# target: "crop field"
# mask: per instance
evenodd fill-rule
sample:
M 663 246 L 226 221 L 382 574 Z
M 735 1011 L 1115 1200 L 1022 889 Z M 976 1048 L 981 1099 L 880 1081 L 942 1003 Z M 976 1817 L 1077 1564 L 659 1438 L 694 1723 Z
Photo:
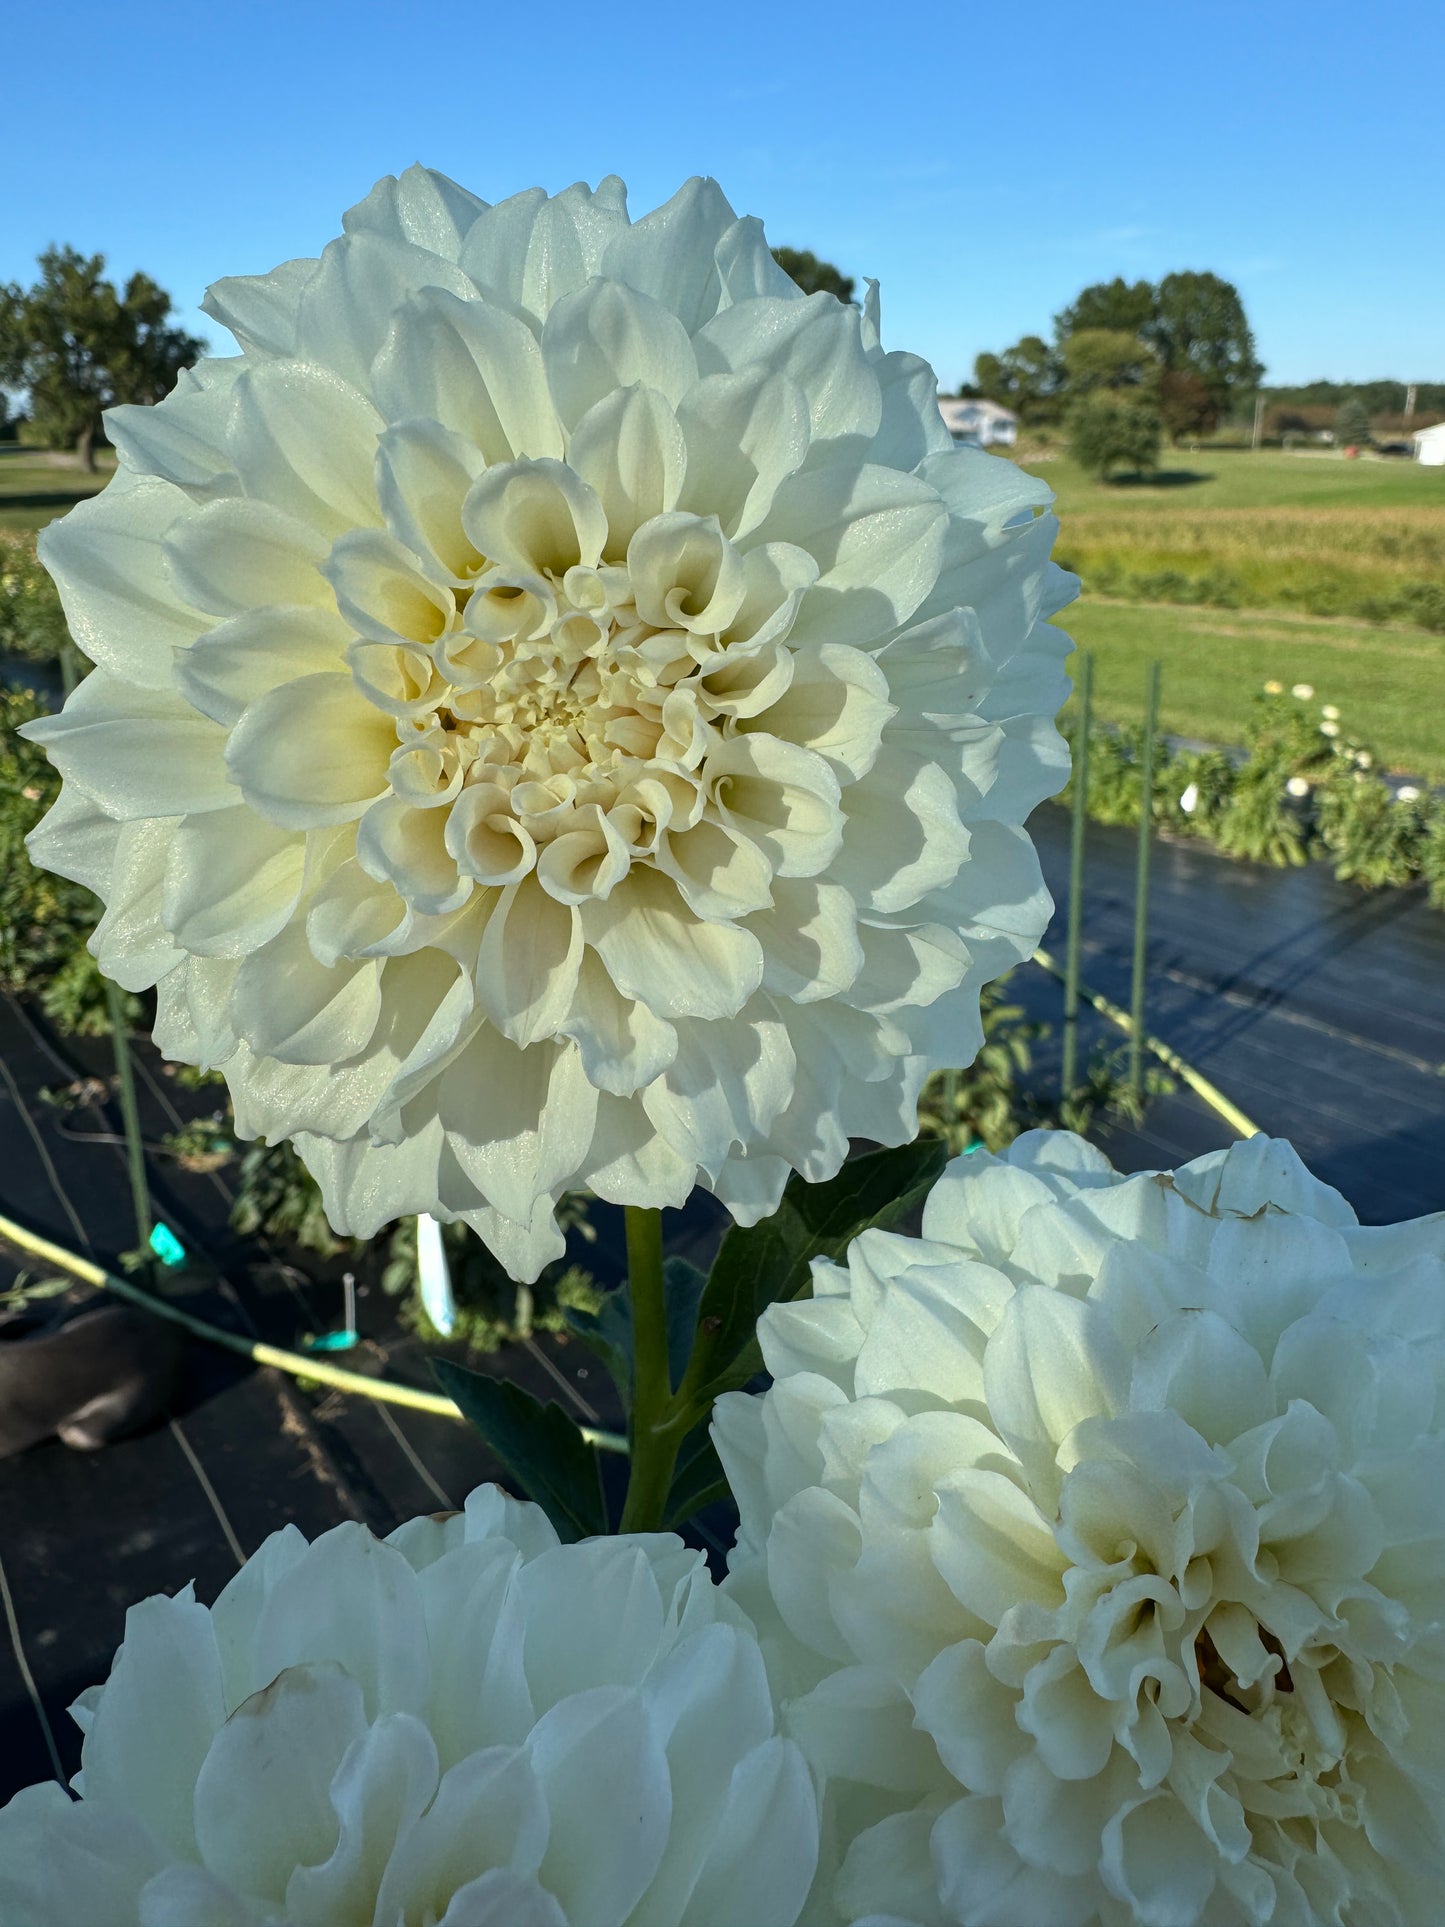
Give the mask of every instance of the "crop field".
M 1053 486 L 1062 523 L 1057 558 L 1083 578 L 1083 596 L 1059 621 L 1096 659 L 1096 707 L 1105 719 L 1125 721 L 1140 715 L 1145 665 L 1155 658 L 1163 662 L 1163 717 L 1170 732 L 1224 745 L 1240 741 L 1252 698 L 1267 679 L 1312 684 L 1320 701 L 1339 705 L 1347 730 L 1373 746 L 1385 767 L 1445 782 L 1445 735 L 1439 721 L 1445 682 L 1445 472 L 1404 461 L 1348 461 L 1331 456 L 1206 451 L 1170 457 L 1180 465 L 1151 484 L 1100 484 L 1065 459 L 1025 463 Z

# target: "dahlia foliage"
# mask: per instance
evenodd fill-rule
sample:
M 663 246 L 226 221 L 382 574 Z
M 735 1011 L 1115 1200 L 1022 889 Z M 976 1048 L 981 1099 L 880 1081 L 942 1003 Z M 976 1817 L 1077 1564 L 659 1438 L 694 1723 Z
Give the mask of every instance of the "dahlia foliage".
M 375 1922 L 377 1927 L 732 1927 L 791 1927 L 807 1893 L 818 1849 L 816 1799 L 796 1746 L 778 1737 L 762 1661 L 741 1612 L 712 1586 L 700 1557 L 664 1535 L 561 1546 L 541 1511 L 484 1486 L 457 1516 L 410 1521 L 383 1543 L 355 1524 L 338 1527 L 310 1546 L 292 1525 L 268 1539 L 208 1611 L 187 1592 L 134 1607 L 109 1679 L 76 1704 L 86 1741 L 75 1803 L 53 1782 L 27 1789 L 0 1812 L 0 1918 L 11 1927 L 312 1927 Z
M 846 1269 L 817 1264 L 812 1302 L 773 1307 L 760 1322 L 771 1390 L 719 1401 L 714 1432 L 743 1516 L 729 1586 L 757 1622 L 784 1719 L 825 1789 L 823 1866 L 809 1920 L 902 1919 L 983 1927 L 1425 1921 L 1439 1917 L 1445 1866 L 1445 1421 L 1445 1217 L 1368 1228 L 1281 1143 L 1258 1137 L 1168 1173 L 1122 1178 L 1077 1137 L 1036 1132 L 999 1159 L 978 1153 L 954 1164 L 929 1197 L 920 1240 L 870 1230 L 853 1244 Z
M 677 1205 L 704 1184 L 745 1224 L 774 1211 L 789 1171 L 829 1178 L 854 1137 L 906 1142 L 922 1078 L 978 1048 L 978 990 L 1037 943 L 1050 907 L 1022 821 L 1067 773 L 1054 715 L 1067 641 L 1047 622 L 1074 586 L 1050 562 L 1049 490 L 1011 464 L 950 444 L 926 364 L 880 347 L 877 310 L 801 293 L 712 182 L 696 181 L 633 225 L 618 181 L 488 205 L 417 167 L 376 187 L 320 257 L 216 285 L 206 304 L 242 352 L 200 364 L 161 405 L 111 411 L 118 477 L 42 537 L 76 640 L 97 665 L 56 718 L 31 727 L 65 777 L 61 798 L 30 844 L 38 861 L 91 886 L 107 904 L 94 946 L 107 975 L 158 994 L 157 1042 L 168 1055 L 224 1071 L 242 1135 L 296 1140 L 337 1228 L 365 1236 L 405 1213 L 468 1221 L 519 1279 L 562 1251 L 552 1207 L 567 1186 L 637 1206 Z

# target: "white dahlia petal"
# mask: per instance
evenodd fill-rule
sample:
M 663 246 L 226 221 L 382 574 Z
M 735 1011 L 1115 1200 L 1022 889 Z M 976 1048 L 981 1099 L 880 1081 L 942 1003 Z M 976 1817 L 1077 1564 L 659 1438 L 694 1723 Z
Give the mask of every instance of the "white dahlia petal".
M 715 262 L 717 248 L 737 220 L 715 180 L 693 178 L 666 203 L 629 226 L 622 225 L 609 242 L 600 264 L 601 273 L 652 297 L 680 319 L 690 336 L 717 312 L 721 284 Z
M 327 369 L 303 362 L 270 361 L 245 370 L 233 384 L 227 451 L 245 495 L 268 501 L 328 535 L 378 520 L 374 473 L 376 440 L 382 419 L 363 393 Z
M 562 1248 L 551 1210 L 563 1188 L 586 1184 L 616 1202 L 679 1202 L 704 1183 L 744 1222 L 771 1208 L 789 1171 L 830 1178 L 857 1137 L 905 1141 L 926 1074 L 977 1049 L 979 988 L 1035 945 L 1051 909 L 1022 820 L 1060 782 L 1066 752 L 1049 719 L 1066 692 L 1047 489 L 1015 468 L 948 442 L 925 363 L 881 348 L 877 312 L 802 293 L 774 263 L 761 228 L 700 180 L 633 224 L 620 181 L 485 204 L 439 174 L 416 167 L 378 184 L 319 257 L 217 285 L 207 310 L 237 333 L 239 355 L 198 365 L 157 408 L 115 411 L 121 469 L 107 490 L 42 537 L 76 639 L 97 666 L 57 717 L 34 725 L 66 781 L 31 849 L 107 904 L 94 944 L 103 967 L 132 988 L 158 984 L 158 1037 L 174 1055 L 224 1067 L 241 1131 L 297 1139 L 337 1224 L 370 1232 L 404 1211 L 464 1219 L 527 1275 Z
M 404 240 L 450 261 L 456 261 L 463 240 L 488 204 L 439 173 L 415 164 L 398 177 L 385 177 L 365 199 L 342 215 L 345 232 L 375 232 L 384 238 Z
M 801 301 L 790 297 L 736 300 L 698 331 L 695 341 L 699 371 L 705 375 L 739 371 L 754 365 L 782 375 L 800 387 L 807 402 L 811 441 L 825 445 L 853 438 L 872 438 L 881 418 L 881 392 L 862 345 L 857 312 L 826 295 L 815 294 Z
M 366 392 L 373 362 L 385 338 L 392 316 L 409 295 L 422 288 L 437 288 L 470 300 L 474 286 L 463 272 L 422 247 L 363 231 L 330 242 L 301 291 L 296 312 L 295 351 L 300 358 L 316 360 Z
M 175 825 L 161 908 L 162 920 L 180 947 L 196 955 L 242 956 L 278 935 L 290 918 L 300 894 L 305 862 L 305 839 L 301 834 L 262 823 L 243 804 L 184 817 Z
M 686 329 L 667 307 L 621 283 L 599 280 L 561 298 L 547 315 L 540 340 L 551 396 L 564 426 L 573 430 L 593 404 L 618 389 L 645 382 L 675 405 L 697 378 L 697 365 Z
M 561 455 L 562 442 L 537 341 L 528 327 L 506 311 L 430 285 L 417 290 L 397 311 L 372 369 L 371 393 L 389 421 L 433 421 L 461 435 L 486 465 L 504 462 L 513 457 Z
M 818 1858 L 818 1807 L 798 1745 L 779 1735 L 763 1660 L 748 1620 L 711 1582 L 701 1557 L 665 1534 L 561 1544 L 540 1510 L 482 1487 L 459 1515 L 410 1521 L 384 1542 L 347 1523 L 309 1546 L 292 1525 L 265 1541 L 207 1612 L 187 1594 L 134 1607 L 109 1678 L 75 1709 L 86 1732 L 74 1803 L 55 1785 L 25 1789 L 0 1811 L 0 1908 L 20 1927 L 133 1920 L 141 1927 L 332 1927 L 341 1920 L 426 1921 L 460 1927 L 641 1927 L 650 1922 L 791 1927 L 806 1901 Z
M 197 711 L 228 728 L 238 721 L 248 704 L 262 698 L 276 688 L 314 674 L 343 671 L 352 632 L 333 609 L 272 605 L 249 610 L 209 628 L 190 648 L 175 651 L 173 678 L 175 687 Z
M 917 1920 L 969 1923 L 1417 1919 L 1445 1868 L 1445 1774 L 1439 1746 L 1439 1577 L 1445 1557 L 1445 1442 L 1436 1387 L 1445 1346 L 1445 1219 L 1366 1230 L 1285 1144 L 1257 1137 L 1172 1172 L 1120 1178 L 1092 1147 L 1064 1133 L 1031 1133 L 1002 1156 L 958 1159 L 930 1195 L 922 1240 L 868 1231 L 840 1267 L 818 1265 L 812 1302 L 773 1307 L 759 1323 L 770 1391 L 720 1400 L 713 1433 L 742 1515 L 727 1584 L 754 1617 L 785 1720 L 824 1790 L 825 1852 L 808 1917 L 849 1922 L 905 1908 Z
M 486 210 L 471 227 L 458 259 L 486 298 L 539 325 L 562 297 L 580 288 L 600 272 L 607 246 L 628 227 L 625 188 L 617 176 L 608 176 L 594 193 L 579 182 L 550 200 L 541 189 L 528 189 Z
M 164 541 L 189 509 L 189 497 L 169 481 L 122 465 L 104 492 L 77 505 L 67 516 L 48 525 L 38 537 L 37 552 L 57 579 L 68 627 L 79 646 L 93 662 L 142 687 L 163 690 L 169 686 L 171 651 L 191 645 L 210 625 L 170 584 L 163 565 Z

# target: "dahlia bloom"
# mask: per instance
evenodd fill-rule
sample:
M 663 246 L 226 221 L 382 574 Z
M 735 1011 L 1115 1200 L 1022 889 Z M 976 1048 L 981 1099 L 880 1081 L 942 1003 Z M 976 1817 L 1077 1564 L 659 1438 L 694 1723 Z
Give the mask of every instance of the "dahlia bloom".
M 880 347 L 877 312 L 802 293 L 774 264 L 757 221 L 736 218 L 715 184 L 697 180 L 633 225 L 619 181 L 489 205 L 417 167 L 376 187 L 319 258 L 216 284 L 206 302 L 242 352 L 199 364 L 161 405 L 108 414 L 121 465 L 109 487 L 41 537 L 75 637 L 97 666 L 56 718 L 34 726 L 66 783 L 30 846 L 36 861 L 89 884 L 107 904 L 93 947 L 107 975 L 159 995 L 156 1041 L 169 1056 L 223 1070 L 242 1136 L 296 1140 L 338 1229 L 364 1236 L 406 1213 L 467 1220 L 520 1279 L 562 1251 L 553 1204 L 568 1186 L 637 1206 L 678 1205 L 702 1183 L 744 1223 L 773 1211 L 789 1171 L 832 1176 L 852 1136 L 906 1142 L 924 1076 L 977 1050 L 979 987 L 1032 950 L 1050 909 L 1023 819 L 1067 774 L 1054 715 L 1068 643 L 1047 621 L 1075 586 L 1051 563 L 1047 487 L 1005 461 L 951 445 L 924 362 Z
M 955 1163 L 929 1196 L 921 1240 L 867 1231 L 842 1269 L 818 1263 L 813 1301 L 771 1308 L 759 1327 L 773 1388 L 719 1401 L 715 1435 L 742 1511 L 729 1585 L 757 1622 L 785 1723 L 826 1785 L 823 1864 L 810 1921 L 878 1915 L 990 1927 L 1341 1921 L 1417 1923 L 1437 1917 L 1445 1859 L 1445 1215 L 1391 1227 L 1361 1227 L 1339 1194 L 1313 1179 L 1287 1144 L 1258 1137 L 1169 1172 L 1123 1178 L 1077 1137 L 1034 1132 L 997 1159 L 978 1152 Z
M 745 1618 L 710 1582 L 701 1558 L 668 1534 L 560 1544 L 542 1512 L 487 1486 L 470 1495 L 464 1514 L 414 1520 L 380 1542 L 359 1525 L 341 1525 L 309 1546 L 293 1525 L 271 1536 L 207 1611 L 187 1591 L 133 1608 L 110 1677 L 73 1709 L 86 1734 L 75 1803 L 53 1782 L 27 1789 L 0 1811 L 0 1918 L 14 1927 L 330 1927 L 373 1920 L 380 1927 L 729 1927 L 737 1921 L 791 1927 L 809 1888 L 818 1846 L 815 1796 L 796 1746 L 776 1736 L 764 1666 Z

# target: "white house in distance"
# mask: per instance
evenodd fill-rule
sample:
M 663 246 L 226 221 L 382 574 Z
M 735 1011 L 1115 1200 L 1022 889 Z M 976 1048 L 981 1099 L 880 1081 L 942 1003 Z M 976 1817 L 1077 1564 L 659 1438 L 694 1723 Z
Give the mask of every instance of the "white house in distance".
M 1011 445 L 1016 441 L 1018 418 L 1014 413 L 998 404 L 984 399 L 941 399 L 938 404 L 944 422 L 955 441 L 987 447 L 994 445 Z
M 1423 465 L 1434 465 L 1445 466 L 1445 421 L 1416 431 L 1412 437 L 1415 447 L 1416 458 Z

